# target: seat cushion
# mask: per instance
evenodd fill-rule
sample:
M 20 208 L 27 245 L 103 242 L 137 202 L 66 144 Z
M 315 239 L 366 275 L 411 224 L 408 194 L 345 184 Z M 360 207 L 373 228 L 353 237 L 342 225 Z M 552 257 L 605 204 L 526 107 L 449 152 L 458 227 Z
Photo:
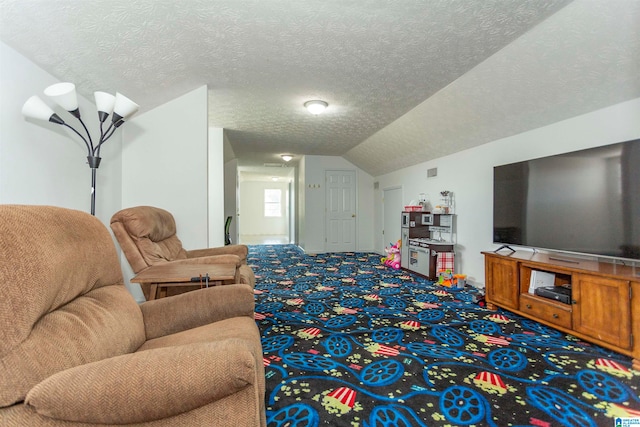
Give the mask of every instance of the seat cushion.
M 265 390 L 265 378 L 263 356 L 260 333 L 254 319 L 248 316 L 241 316 L 223 320 L 213 323 L 181 332 L 149 340 L 142 345 L 137 351 L 139 352 L 152 349 L 171 346 L 184 345 L 194 343 L 223 341 L 236 341 L 241 340 L 247 343 L 251 352 L 255 358 L 257 393 L 258 396 L 264 396 Z M 264 400 L 260 400 L 261 408 L 260 410 L 264 418 Z M 234 358 L 233 353 L 229 351 L 229 357 Z
M 177 333 L 149 340 L 144 343 L 137 351 L 143 351 L 158 348 L 183 345 L 194 343 L 199 343 L 217 341 L 221 341 L 229 339 L 241 339 L 254 344 L 251 349 L 261 356 L 262 354 L 259 331 L 253 319 L 247 316 L 240 316 L 227 319 Z

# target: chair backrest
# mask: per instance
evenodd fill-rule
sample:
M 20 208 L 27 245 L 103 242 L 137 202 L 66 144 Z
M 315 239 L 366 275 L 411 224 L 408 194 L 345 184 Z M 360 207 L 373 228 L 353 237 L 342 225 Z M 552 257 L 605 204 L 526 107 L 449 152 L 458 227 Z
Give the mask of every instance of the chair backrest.
M 138 206 L 121 210 L 112 216 L 110 225 L 119 244 L 134 272 L 137 273 L 149 266 L 178 259 L 184 259 L 188 257 L 176 233 L 176 224 L 173 215 L 165 210 L 156 207 L 146 206 Z
M 84 212 L 47 206 L 0 205 L 0 355 L 0 408 L 23 400 L 30 389 L 49 376 L 72 367 L 135 351 L 146 340 L 141 312 L 135 300 L 123 284 L 122 273 L 113 241 L 107 229 L 98 219 Z

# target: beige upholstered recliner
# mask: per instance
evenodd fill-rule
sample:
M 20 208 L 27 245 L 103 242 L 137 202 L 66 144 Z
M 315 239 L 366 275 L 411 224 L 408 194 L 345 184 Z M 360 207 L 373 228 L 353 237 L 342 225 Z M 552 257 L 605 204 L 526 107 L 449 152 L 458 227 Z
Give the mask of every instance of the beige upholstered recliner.
M 246 263 L 248 248 L 244 245 L 229 245 L 224 247 L 192 250 L 185 250 L 176 234 L 176 224 L 174 218 L 170 212 L 156 207 L 146 206 L 139 206 L 124 209 L 114 214 L 111 219 L 110 225 L 121 248 L 133 270 L 136 274 L 153 265 L 170 262 L 179 263 L 236 263 L 239 270 L 239 282 L 255 287 L 255 277 L 253 271 Z M 174 288 L 170 292 L 178 293 L 199 288 L 195 286 L 191 287 Z M 149 285 L 141 285 L 145 297 L 149 299 Z
M 248 285 L 238 284 L 203 289 L 138 305 L 125 287 L 115 247 L 108 230 L 100 221 L 86 213 L 60 208 L 40 206 L 0 205 L 0 415 L 0 426 L 69 426 L 133 425 L 178 427 L 207 426 L 264 426 L 264 371 L 259 332 L 253 318 L 253 291 Z

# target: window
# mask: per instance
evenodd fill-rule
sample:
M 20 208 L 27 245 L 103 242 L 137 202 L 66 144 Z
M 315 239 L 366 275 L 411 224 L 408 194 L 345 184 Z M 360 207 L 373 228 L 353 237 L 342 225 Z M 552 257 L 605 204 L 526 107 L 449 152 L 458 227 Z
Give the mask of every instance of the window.
M 281 200 L 282 191 L 279 189 L 264 189 L 264 217 L 282 217 Z

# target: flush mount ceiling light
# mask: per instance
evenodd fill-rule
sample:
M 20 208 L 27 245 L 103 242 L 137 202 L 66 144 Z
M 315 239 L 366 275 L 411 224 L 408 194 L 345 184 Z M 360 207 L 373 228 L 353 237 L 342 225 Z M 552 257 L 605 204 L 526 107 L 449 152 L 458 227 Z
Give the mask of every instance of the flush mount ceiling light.
M 311 100 L 306 102 L 305 101 L 304 105 L 307 109 L 310 112 L 315 115 L 321 114 L 328 107 L 328 103 L 324 101 L 320 100 Z
M 292 155 L 284 154 L 280 156 L 282 157 L 281 158 L 286 162 L 290 162 L 288 161 L 292 160 L 293 156 Z

